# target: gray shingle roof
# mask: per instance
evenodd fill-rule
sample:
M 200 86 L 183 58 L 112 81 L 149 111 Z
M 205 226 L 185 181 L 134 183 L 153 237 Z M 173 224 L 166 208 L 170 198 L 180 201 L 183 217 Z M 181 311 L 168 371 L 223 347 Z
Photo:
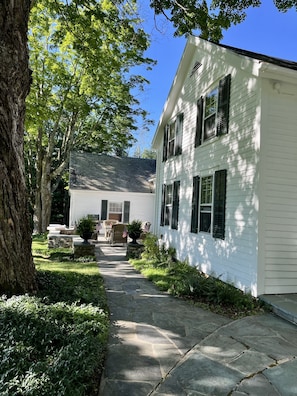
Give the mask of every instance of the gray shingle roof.
M 70 158 L 70 172 L 69 183 L 70 189 L 77 189 L 96 190 L 129 192 L 150 193 L 154 190 L 151 180 L 155 178 L 156 166 L 156 161 L 152 159 L 144 159 L 138 158 L 110 156 L 102 154 L 98 154 L 79 152 L 72 152 Z
M 217 45 L 224 48 L 228 49 L 238 54 L 252 58 L 260 60 L 265 62 L 274 64 L 283 67 L 288 68 L 293 70 L 297 70 L 297 62 L 274 57 L 254 52 L 247 50 L 241 49 L 226 45 L 222 44 L 215 44 Z

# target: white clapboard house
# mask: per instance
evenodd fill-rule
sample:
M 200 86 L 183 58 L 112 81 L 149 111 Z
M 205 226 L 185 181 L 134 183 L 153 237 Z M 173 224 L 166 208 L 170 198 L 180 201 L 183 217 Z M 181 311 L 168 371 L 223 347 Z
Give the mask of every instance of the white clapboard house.
M 224 45 L 211 43 L 190 35 L 188 40 L 153 140 L 153 147 L 157 150 L 156 197 L 154 224 L 154 232 L 162 236 L 167 244 L 176 248 L 178 259 L 187 260 L 189 264 L 232 284 L 244 291 L 254 294 L 297 293 L 297 62 L 283 60 Z
M 69 225 L 73 227 L 79 219 L 85 216 L 92 215 L 94 219 L 99 219 L 100 221 L 112 219 L 122 223 L 128 223 L 134 220 L 153 223 L 155 191 L 155 173 L 156 161 L 152 159 L 147 159 L 124 157 L 111 156 L 102 154 L 97 154 L 82 152 L 72 152 L 70 157 L 69 178 L 70 208 Z

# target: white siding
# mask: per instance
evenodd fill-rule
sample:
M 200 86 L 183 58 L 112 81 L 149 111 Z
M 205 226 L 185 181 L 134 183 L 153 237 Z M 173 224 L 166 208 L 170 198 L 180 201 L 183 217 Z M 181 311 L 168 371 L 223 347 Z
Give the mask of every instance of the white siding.
M 172 230 L 168 227 L 156 227 L 156 233 L 163 233 L 166 241 L 177 249 L 178 259 L 187 259 L 190 265 L 197 266 L 205 272 L 219 276 L 224 280 L 234 283 L 240 289 L 257 294 L 257 255 L 258 233 L 258 198 L 257 194 L 258 172 L 258 152 L 260 112 L 260 87 L 256 77 L 251 77 L 253 62 L 245 63 L 245 69 L 241 70 L 241 58 L 233 54 L 229 59 L 223 50 L 218 51 L 216 61 L 213 52 L 204 52 L 199 48 L 190 65 L 185 82 L 176 100 L 176 104 L 167 121 L 181 111 L 184 112 L 184 126 L 182 156 L 171 158 L 164 163 L 158 161 L 157 166 L 161 175 L 157 174 L 158 202 L 157 216 L 160 216 L 160 191 L 162 183 L 170 183 L 177 179 L 181 181 L 179 220 L 179 230 Z M 202 233 L 194 234 L 190 232 L 191 217 L 192 185 L 193 176 L 197 175 L 204 176 L 214 173 L 217 169 L 227 169 L 226 228 L 226 235 L 225 240 L 214 239 L 210 234 Z M 212 140 L 195 149 L 194 143 L 196 124 L 196 104 L 199 97 L 204 95 L 217 81 L 231 72 L 231 95 L 229 129 L 229 134 Z M 201 62 L 202 66 L 194 76 L 190 77 L 191 67 L 197 59 Z M 161 156 L 161 146 L 158 154 Z
M 204 272 L 215 275 L 254 295 L 276 293 L 296 293 L 297 287 L 297 94 L 296 71 L 291 70 L 237 55 L 220 47 L 197 38 L 189 40 L 161 118 L 154 141 L 158 150 L 156 190 L 155 233 L 162 233 L 166 242 L 176 248 L 179 259 L 186 260 L 192 265 L 201 268 Z M 227 169 L 226 218 L 225 240 L 215 239 L 208 233 L 190 233 L 193 176 L 208 176 L 220 169 Z M 223 77 L 231 72 L 231 94 L 229 128 L 228 135 L 217 137 L 195 149 L 194 144 L 196 126 L 197 100 L 204 95 Z M 178 230 L 172 230 L 168 227 L 160 227 L 161 195 L 162 183 L 168 184 L 180 179 L 180 205 Z M 184 112 L 184 123 L 182 155 L 162 162 L 162 140 L 164 125 L 180 112 Z M 203 65 L 190 77 L 193 66 L 197 60 Z
M 89 214 L 99 214 L 101 219 L 101 204 L 102 200 L 106 200 L 116 202 L 130 201 L 130 221 L 138 219 L 142 221 L 147 221 L 151 222 L 153 227 L 154 206 L 155 194 L 135 193 L 125 193 L 102 191 L 74 190 L 71 190 L 70 203 L 70 221 L 69 219 L 70 226 L 73 226 L 77 220 Z
M 280 92 L 275 92 L 275 82 L 267 80 L 265 84 L 266 91 L 265 102 L 265 129 L 263 129 L 263 160 L 264 167 L 263 172 L 263 204 L 262 208 L 263 238 L 261 245 L 263 250 L 264 284 L 264 293 L 268 294 L 275 293 L 296 293 L 297 287 L 297 159 L 297 85 L 280 83 Z

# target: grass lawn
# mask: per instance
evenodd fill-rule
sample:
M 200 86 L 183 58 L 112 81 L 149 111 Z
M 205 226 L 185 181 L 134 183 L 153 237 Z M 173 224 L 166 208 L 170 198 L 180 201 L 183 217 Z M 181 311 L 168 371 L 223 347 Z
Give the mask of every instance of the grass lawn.
M 0 300 L 0 351 L 2 360 L 0 364 L 0 395 L 8 395 L 70 395 L 93 395 L 98 394 L 98 388 L 103 365 L 108 336 L 109 319 L 104 286 L 95 260 L 86 262 L 78 261 L 73 261 L 70 249 L 48 249 L 46 237 L 35 237 L 33 241 L 33 254 L 36 267 L 39 290 L 36 296 L 22 295 L 9 298 L 2 296 Z
M 94 258 L 73 261 L 71 249 L 48 249 L 46 236 L 35 236 L 32 247 L 39 289 L 35 296 L 26 295 L 14 296 L 10 298 L 0 297 L 0 396 L 46 396 L 50 395 L 73 396 L 98 396 L 98 389 L 103 366 L 108 337 L 109 319 L 106 297 L 102 278 Z M 158 286 L 162 290 L 197 305 L 232 318 L 237 318 L 248 315 L 263 312 L 263 304 L 251 296 L 243 293 L 234 287 L 210 276 L 206 276 L 186 263 L 175 260 L 175 253 L 173 249 L 159 250 L 156 243 L 156 237 L 152 235 L 145 239 L 145 251 L 141 259 L 130 260 L 133 266 Z

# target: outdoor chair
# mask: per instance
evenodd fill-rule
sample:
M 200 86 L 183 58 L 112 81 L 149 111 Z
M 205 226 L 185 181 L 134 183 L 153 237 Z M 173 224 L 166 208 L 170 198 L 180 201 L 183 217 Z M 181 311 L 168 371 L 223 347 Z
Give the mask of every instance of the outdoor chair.
M 126 225 L 124 224 L 114 224 L 111 229 L 109 237 L 109 242 L 111 245 L 120 243 L 122 244 L 126 244 L 127 242 Z
M 111 220 L 105 220 L 103 221 L 103 225 L 105 232 L 105 238 L 108 239 L 109 239 L 110 233 L 112 228 L 112 224 L 113 225 L 117 223 L 119 222 L 117 220 L 113 220 L 109 219 Z

